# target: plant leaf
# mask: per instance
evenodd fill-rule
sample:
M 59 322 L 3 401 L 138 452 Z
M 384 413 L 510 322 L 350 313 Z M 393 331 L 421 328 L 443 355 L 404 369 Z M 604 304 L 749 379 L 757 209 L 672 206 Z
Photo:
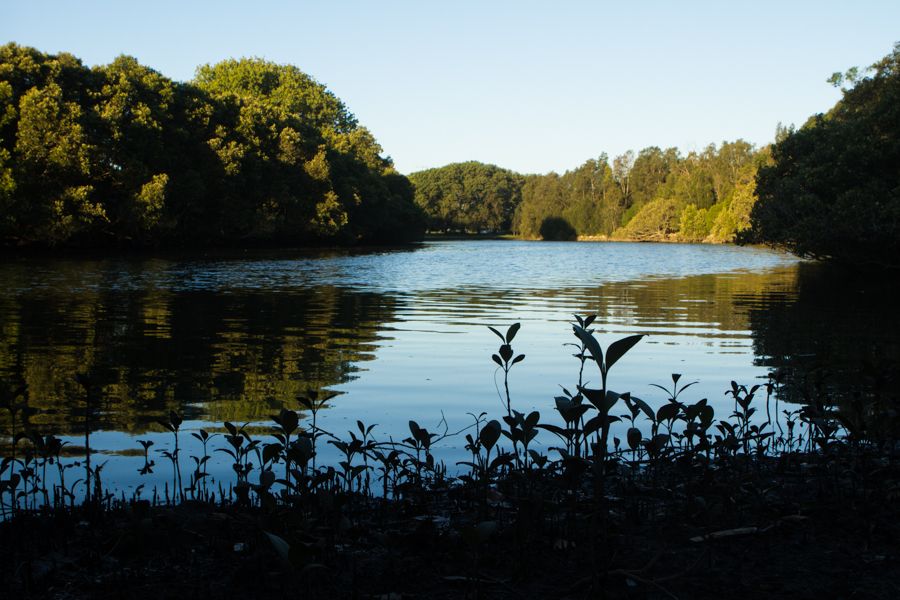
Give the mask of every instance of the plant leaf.
M 481 430 L 479 436 L 479 437 L 482 444 L 489 452 L 499 439 L 502 429 L 498 420 L 490 420 Z
M 290 565 L 290 545 L 282 538 L 276 535 L 266 531 L 262 532 L 267 536 L 279 557 L 287 564 Z
M 579 390 L 598 410 L 602 411 L 605 404 L 603 390 L 580 387 Z
M 576 334 L 590 352 L 595 361 L 602 370 L 603 368 L 603 352 L 598 342 L 590 332 L 578 326 L 573 326 L 574 333 Z
M 632 396 L 631 399 L 633 403 L 637 405 L 640 410 L 650 419 L 653 420 L 654 416 L 654 413 L 652 409 L 646 402 L 639 398 Z
M 645 336 L 643 334 L 639 334 L 626 337 L 613 342 L 607 349 L 606 364 L 605 366 L 607 371 L 626 353 Z
M 640 430 L 633 427 L 628 429 L 627 436 L 627 440 L 629 447 L 633 450 L 637 449 L 640 445 L 642 440 L 642 436 Z
M 506 344 L 510 344 L 513 340 L 521 326 L 520 323 L 514 323 L 508 328 L 505 339 Z

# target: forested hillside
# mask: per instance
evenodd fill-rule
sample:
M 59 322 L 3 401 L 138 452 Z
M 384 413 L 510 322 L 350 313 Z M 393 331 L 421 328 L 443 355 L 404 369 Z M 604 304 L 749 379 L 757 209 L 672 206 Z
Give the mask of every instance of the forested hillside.
M 425 228 L 422 213 L 413 202 L 413 190 L 407 178 L 396 172 L 373 136 L 330 91 L 295 67 L 254 59 L 231 60 L 198 68 L 195 81 L 179 84 L 123 55 L 108 65 L 89 68 L 71 54 L 50 55 L 11 43 L 0 47 L 0 243 L 5 245 L 72 246 L 145 246 L 255 243 L 287 244 L 395 242 L 419 238 Z
M 522 175 L 481 163 L 462 163 L 412 174 L 418 204 L 427 212 L 431 229 L 478 231 L 508 231 L 527 238 L 572 239 L 576 236 L 645 241 L 729 242 L 739 240 L 782 246 L 802 256 L 895 266 L 900 263 L 900 42 L 893 52 L 867 69 L 834 74 L 830 81 L 843 89 L 843 97 L 829 112 L 811 117 L 799 130 L 777 126 L 774 145 L 757 148 L 742 140 L 711 144 L 701 151 L 684 154 L 676 148 L 647 147 L 635 155 L 631 150 L 613 159 L 604 154 L 562 174 Z

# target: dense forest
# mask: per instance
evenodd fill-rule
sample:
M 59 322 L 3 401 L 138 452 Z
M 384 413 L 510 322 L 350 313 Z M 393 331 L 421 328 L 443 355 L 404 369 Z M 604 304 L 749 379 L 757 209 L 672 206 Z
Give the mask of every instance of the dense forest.
M 412 174 L 410 178 L 416 187 L 416 202 L 428 213 L 430 229 L 505 232 L 512 232 L 528 238 L 566 239 L 578 236 L 598 236 L 634 240 L 731 241 L 750 225 L 750 211 L 755 201 L 755 178 L 758 168 L 769 160 L 768 147 L 760 150 L 742 140 L 709 146 L 700 153 L 693 152 L 683 155 L 676 149 L 645 148 L 636 155 L 630 151 L 611 160 L 605 154 L 563 174 L 521 175 L 495 166 L 472 162 L 453 164 Z
M 730 242 L 747 241 L 782 246 L 800 255 L 856 263 L 900 264 L 900 89 L 900 46 L 896 44 L 893 52 L 864 71 L 854 68 L 829 80 L 843 89 L 843 98 L 827 113 L 813 116 L 798 130 L 777 125 L 774 144 L 759 149 L 742 140 L 712 144 L 701 151 L 683 154 L 676 148 L 647 147 L 635 155 L 631 150 L 611 160 L 605 153 L 561 174 L 521 175 L 494 166 L 470 162 L 414 173 L 409 177 L 416 185 L 416 201 L 428 215 L 430 228 L 438 230 L 510 232 L 529 238 L 573 239 L 577 236 L 646 241 Z
M 684 156 L 676 149 L 644 148 L 636 156 L 630 151 L 610 161 L 603 155 L 561 175 L 552 174 L 528 178 L 523 189 L 523 201 L 517 212 L 514 229 L 521 235 L 548 237 L 541 229 L 549 218 L 563 219 L 578 235 L 597 236 L 635 240 L 732 241 L 737 233 L 748 227 L 754 192 L 754 176 L 759 164 L 765 162 L 767 155 L 743 140 L 710 146 L 700 153 L 692 152 Z
M 827 113 L 813 116 L 797 131 L 790 132 L 774 145 L 772 165 L 760 170 L 758 181 L 759 199 L 752 216 L 754 238 L 758 241 L 782 245 L 799 254 L 848 262 L 900 266 L 900 106 L 900 46 L 898 42 L 890 54 L 864 71 L 854 68 L 843 74 L 835 73 L 830 80 L 835 86 L 844 86 L 842 99 Z
M 409 176 L 415 187 L 415 201 L 428 214 L 428 228 L 437 231 L 456 230 L 506 232 L 511 230 L 515 211 L 521 202 L 522 186 L 525 178 L 517 173 L 491 165 L 470 161 L 417 172 Z
M 323 242 L 354 243 L 407 241 L 422 236 L 425 218 L 414 203 L 410 180 L 397 173 L 370 132 L 359 124 L 344 104 L 326 88 L 296 68 L 256 59 L 230 60 L 198 68 L 194 82 L 177 83 L 123 55 L 108 65 L 89 68 L 71 54 L 50 55 L 11 43 L 0 47 L 0 243 L 9 246 L 142 246 L 265 243 L 306 245 Z
M 653 146 L 611 158 L 604 153 L 563 174 L 525 175 L 477 162 L 457 163 L 404 176 L 397 172 L 374 138 L 329 90 L 296 68 L 256 59 L 230 60 L 198 68 L 193 82 L 177 83 L 125 55 L 106 65 L 88 68 L 71 54 L 50 55 L 11 43 L 0 47 L 0 246 L 156 246 L 253 244 L 386 243 L 419 239 L 426 226 L 433 231 L 513 233 L 528 238 L 573 239 L 577 236 L 652 241 L 728 242 L 740 239 L 783 246 L 801 255 L 857 262 L 897 263 L 900 200 L 900 47 L 866 70 L 852 69 L 831 79 L 845 94 L 830 112 L 814 116 L 797 130 L 778 127 L 774 145 L 757 148 L 742 140 L 712 144 L 697 153 Z

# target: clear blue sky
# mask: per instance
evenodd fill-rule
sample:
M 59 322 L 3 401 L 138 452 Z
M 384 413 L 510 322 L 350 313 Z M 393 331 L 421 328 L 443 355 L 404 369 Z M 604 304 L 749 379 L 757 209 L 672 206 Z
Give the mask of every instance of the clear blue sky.
M 777 122 L 801 124 L 811 114 L 828 109 L 840 95 L 824 81 L 832 72 L 856 65 L 868 65 L 888 53 L 900 36 L 900 1 L 677 1 L 593 2 L 469 1 L 275 2 L 181 1 L 3 0 L 0 4 L 0 43 L 13 41 L 49 52 L 69 51 L 90 65 L 107 63 L 124 53 L 176 80 L 190 80 L 197 65 L 231 57 L 254 56 L 296 65 L 329 87 L 375 135 L 402 173 L 472 158 L 525 172 L 563 171 L 605 151 L 611 156 L 650 145 L 700 149 L 709 143 L 742 138 L 760 145 L 772 140 Z

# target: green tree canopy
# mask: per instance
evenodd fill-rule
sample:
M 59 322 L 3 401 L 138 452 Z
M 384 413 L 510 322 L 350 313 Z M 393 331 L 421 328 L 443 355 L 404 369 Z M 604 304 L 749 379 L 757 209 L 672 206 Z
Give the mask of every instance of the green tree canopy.
M 414 203 L 412 186 L 394 167 L 374 138 L 330 91 L 295 67 L 254 59 L 231 60 L 198 68 L 195 82 L 177 83 L 123 55 L 110 64 L 89 69 L 70 54 L 49 55 L 13 43 L 0 47 L 0 207 L 0 242 L 8 244 L 69 245 L 122 245 L 270 243 L 300 245 L 326 241 L 344 243 L 404 241 L 421 237 L 425 218 Z
M 415 186 L 415 201 L 428 215 L 429 228 L 433 230 L 452 230 L 506 232 L 510 231 L 514 212 L 521 200 L 521 192 L 524 179 L 521 175 L 493 165 L 470 161 L 417 172 L 408 176 Z
M 900 100 L 900 46 L 898 42 L 890 55 L 871 66 L 863 77 L 855 68 L 845 76 L 837 74 L 830 80 L 837 85 L 847 83 L 842 99 L 827 113 L 813 116 L 799 130 L 786 133 L 773 149 L 773 165 L 760 169 L 757 178 L 758 201 L 752 211 L 752 239 L 784 246 L 801 255 L 858 263 L 869 262 L 900 266 Z
M 541 226 L 547 218 L 561 218 L 571 225 L 578 235 L 614 237 L 620 239 L 730 242 L 740 230 L 746 228 L 748 204 L 755 202 L 755 190 L 750 183 L 767 150 L 757 150 L 748 142 L 738 140 L 710 145 L 701 152 L 693 152 L 683 157 L 674 147 L 664 151 L 657 147 L 647 147 L 636 155 L 629 151 L 610 162 L 606 155 L 587 161 L 578 168 L 560 175 L 553 173 L 525 178 L 522 193 L 522 201 L 516 212 L 514 229 L 525 237 L 540 237 Z M 727 212 L 729 220 L 721 222 L 713 235 L 717 220 Z M 738 202 L 732 201 L 739 192 L 742 199 Z

